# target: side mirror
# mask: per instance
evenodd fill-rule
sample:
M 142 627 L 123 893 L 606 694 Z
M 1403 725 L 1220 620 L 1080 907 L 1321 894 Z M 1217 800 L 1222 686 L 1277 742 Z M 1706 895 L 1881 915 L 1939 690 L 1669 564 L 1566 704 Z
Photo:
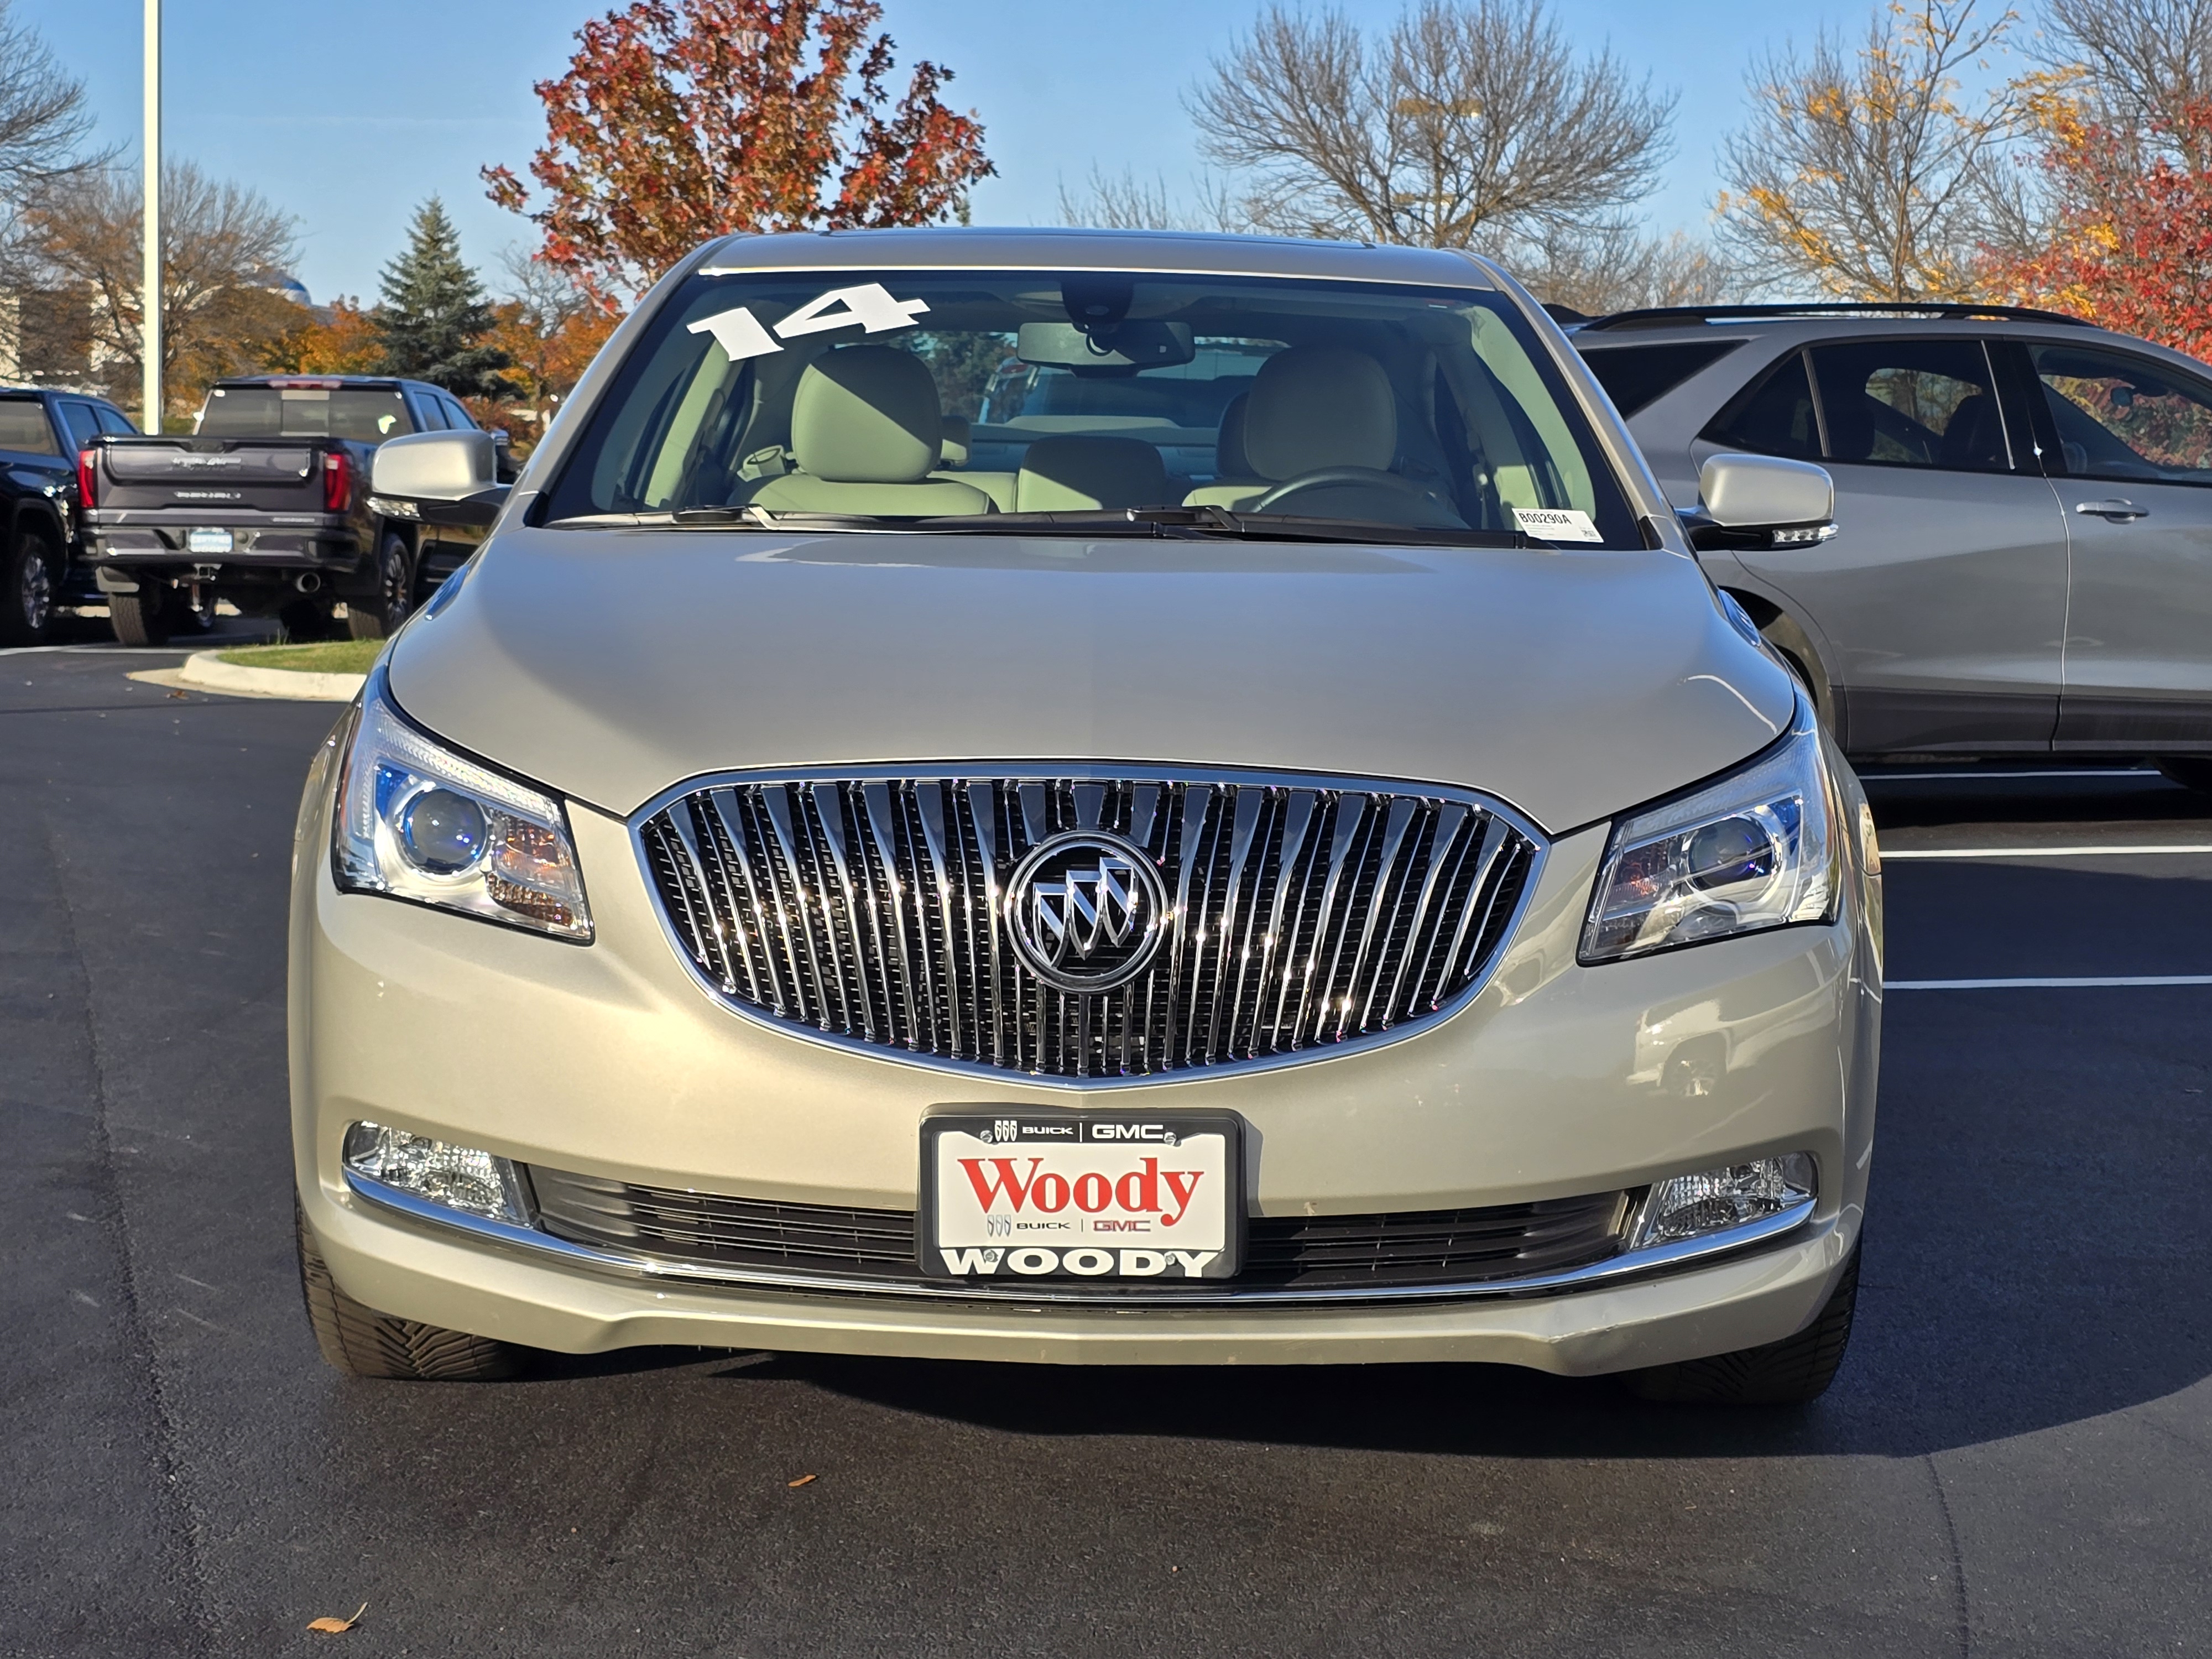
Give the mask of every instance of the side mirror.
M 1693 548 L 1766 548 L 1820 544 L 1835 535 L 1833 483 L 1829 474 L 1820 466 L 1782 458 L 1742 454 L 1721 454 L 1707 459 L 1699 471 L 1700 507 L 1680 514 Z
M 491 434 L 479 430 L 448 430 L 410 434 L 387 441 L 376 450 L 371 469 L 370 510 L 384 517 L 461 526 L 487 526 L 496 519 L 510 488 L 498 478 L 498 448 Z

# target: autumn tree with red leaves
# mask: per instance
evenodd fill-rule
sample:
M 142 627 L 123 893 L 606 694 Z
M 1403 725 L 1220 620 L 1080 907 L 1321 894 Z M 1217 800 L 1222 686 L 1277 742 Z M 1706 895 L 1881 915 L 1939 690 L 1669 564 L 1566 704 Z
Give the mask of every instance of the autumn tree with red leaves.
M 928 61 L 916 64 L 903 96 L 891 102 L 894 41 L 876 29 L 883 9 L 872 0 L 638 0 L 583 27 L 567 75 L 535 86 L 548 113 L 547 139 L 528 165 L 543 199 L 504 165 L 483 169 L 491 200 L 531 219 L 543 232 L 542 259 L 567 274 L 608 312 L 617 311 L 702 241 L 732 233 L 924 224 L 963 216 L 969 186 L 995 171 L 983 155 L 981 122 L 947 108 L 936 95 L 952 73 Z
M 2145 337 L 2203 358 L 2212 359 L 2212 161 L 2191 159 L 2212 157 L 2212 100 L 2190 99 L 2136 131 L 2084 119 L 2075 106 L 2058 106 L 2049 120 L 2050 140 L 2041 161 L 2056 206 L 2046 244 L 2018 258 L 1991 260 L 1984 274 L 1985 289 L 2081 317 L 2110 330 Z

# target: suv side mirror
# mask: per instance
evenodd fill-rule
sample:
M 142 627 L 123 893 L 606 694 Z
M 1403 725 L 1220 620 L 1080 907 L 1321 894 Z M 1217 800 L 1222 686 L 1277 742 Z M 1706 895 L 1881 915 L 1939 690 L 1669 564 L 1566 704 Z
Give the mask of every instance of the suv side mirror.
M 1782 458 L 1745 454 L 1720 454 L 1705 460 L 1699 472 L 1700 507 L 1680 514 L 1692 546 L 1700 550 L 1808 545 L 1822 542 L 1835 535 L 1833 481 L 1820 466 Z
M 491 434 L 480 430 L 447 430 L 415 434 L 388 440 L 376 449 L 371 467 L 370 510 L 384 517 L 454 526 L 479 526 L 493 523 L 505 502 L 510 487 L 498 478 L 498 448 Z

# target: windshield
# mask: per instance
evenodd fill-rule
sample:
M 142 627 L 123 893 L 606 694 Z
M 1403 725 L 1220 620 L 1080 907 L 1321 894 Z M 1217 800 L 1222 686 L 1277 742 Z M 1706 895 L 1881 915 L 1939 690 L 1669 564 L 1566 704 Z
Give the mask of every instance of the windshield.
M 197 428 L 198 435 L 226 437 L 335 437 L 372 444 L 414 431 L 403 396 L 398 388 L 231 386 L 211 390 Z
M 1200 275 L 933 270 L 761 273 L 695 276 L 635 346 L 550 493 L 547 519 L 696 514 L 769 525 L 785 514 L 830 514 L 890 526 L 1005 515 L 1201 512 L 1215 521 L 1320 520 L 1620 545 L 1640 545 L 1632 513 L 1540 342 L 1504 296 L 1486 290 Z

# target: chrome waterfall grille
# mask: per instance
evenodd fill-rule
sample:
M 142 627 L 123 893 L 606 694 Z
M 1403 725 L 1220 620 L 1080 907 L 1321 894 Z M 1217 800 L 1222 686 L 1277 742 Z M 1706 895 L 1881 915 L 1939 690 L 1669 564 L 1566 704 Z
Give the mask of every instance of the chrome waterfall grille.
M 1482 981 L 1516 919 L 1540 855 L 1534 832 L 1479 797 L 1389 786 L 1121 775 L 1116 776 L 854 778 L 713 783 L 667 799 L 638 824 L 640 848 L 671 932 L 695 969 L 725 1001 L 841 1039 L 951 1062 L 1069 1079 L 1112 1079 L 1264 1062 L 1395 1031 L 1447 1012 Z M 1008 894 L 1008 882 L 1043 842 L 1079 832 L 1118 838 L 1148 861 L 1164 904 L 1146 966 L 1127 981 L 1091 994 L 1054 988 L 1030 967 L 1015 934 L 1034 894 Z M 1069 880 L 1048 888 L 1073 916 Z

